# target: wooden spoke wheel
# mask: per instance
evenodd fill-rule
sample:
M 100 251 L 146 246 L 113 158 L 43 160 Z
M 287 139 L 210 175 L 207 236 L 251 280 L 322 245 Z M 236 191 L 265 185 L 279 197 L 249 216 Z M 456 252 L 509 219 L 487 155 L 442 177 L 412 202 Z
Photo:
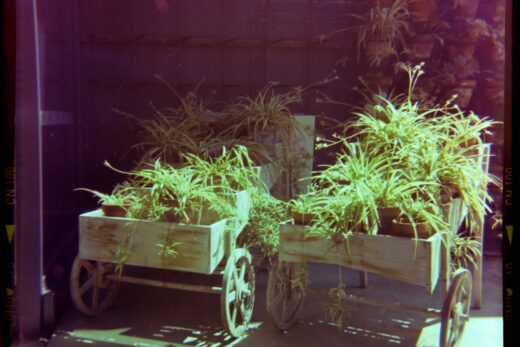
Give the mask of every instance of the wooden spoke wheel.
M 251 255 L 246 249 L 235 249 L 230 256 L 227 261 L 224 272 L 221 296 L 221 315 L 223 324 L 232 336 L 237 337 L 241 336 L 245 331 L 251 319 L 254 304 L 255 294 L 255 274 L 251 259 Z
M 112 263 L 106 263 L 83 259 L 76 257 L 73 263 L 70 280 L 70 286 L 71 296 L 74 303 L 78 310 L 87 315 L 95 315 L 107 309 L 112 303 L 117 293 L 119 286 L 119 282 L 107 278 L 107 274 L 113 274 L 115 270 L 116 265 Z
M 472 277 L 469 270 L 460 268 L 454 274 L 453 280 L 449 288 L 448 294 L 445 298 L 441 315 L 441 332 L 440 347 L 449 347 L 456 346 L 463 331 L 466 322 L 469 318 L 469 314 L 471 301 L 472 287 Z
M 305 288 L 307 280 L 307 267 L 306 263 L 301 263 L 283 262 L 275 261 L 269 274 L 266 297 L 267 312 L 277 328 L 281 330 L 287 330 L 295 321 L 298 317 L 303 305 L 305 293 Z

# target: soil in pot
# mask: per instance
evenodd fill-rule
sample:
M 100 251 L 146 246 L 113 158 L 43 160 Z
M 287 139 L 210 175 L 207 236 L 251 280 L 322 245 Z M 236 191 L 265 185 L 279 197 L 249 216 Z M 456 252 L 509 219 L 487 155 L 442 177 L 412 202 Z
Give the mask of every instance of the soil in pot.
M 102 204 L 101 206 L 104 216 L 111 217 L 119 217 L 123 218 L 126 217 L 129 210 L 131 206 L 128 204 L 124 205 Z

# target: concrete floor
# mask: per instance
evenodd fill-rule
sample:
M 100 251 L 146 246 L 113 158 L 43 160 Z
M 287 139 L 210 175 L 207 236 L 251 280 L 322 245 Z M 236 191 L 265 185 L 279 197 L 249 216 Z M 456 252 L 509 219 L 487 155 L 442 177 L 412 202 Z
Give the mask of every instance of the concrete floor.
M 345 320 L 341 328 L 329 322 L 322 298 L 308 293 L 299 321 L 285 333 L 277 330 L 267 316 L 265 306 L 267 271 L 257 273 L 255 306 L 250 330 L 241 338 L 233 339 L 224 332 L 220 320 L 219 295 L 197 293 L 123 283 L 112 307 L 100 315 L 90 318 L 83 315 L 72 307 L 65 313 L 48 343 L 48 347 L 75 346 L 193 346 L 379 346 L 439 346 L 440 321 L 420 314 L 381 308 L 364 304 L 352 304 L 349 318 Z M 483 271 L 483 296 L 482 309 L 471 311 L 459 346 L 482 347 L 502 346 L 502 257 L 485 256 Z M 432 296 L 427 294 L 424 288 L 369 273 L 369 287 L 365 289 L 359 288 L 358 273 L 343 267 L 341 275 L 349 293 L 359 296 L 440 309 L 442 305 L 442 296 L 437 289 Z M 339 272 L 337 266 L 318 264 L 309 264 L 310 287 L 317 289 L 326 289 L 336 286 Z M 193 276 L 195 282 L 212 282 L 218 284 L 219 276 Z M 160 278 L 191 275 L 170 271 L 156 273 Z

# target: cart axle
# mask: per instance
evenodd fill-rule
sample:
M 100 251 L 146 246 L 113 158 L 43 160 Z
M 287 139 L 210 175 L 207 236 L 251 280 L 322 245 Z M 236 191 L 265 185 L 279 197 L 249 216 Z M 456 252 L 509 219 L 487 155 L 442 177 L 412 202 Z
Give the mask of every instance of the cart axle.
M 172 282 L 168 282 L 156 280 L 146 279 L 128 276 L 107 275 L 107 279 L 116 281 L 121 282 L 139 284 L 172 289 L 186 290 L 191 291 L 199 292 L 216 294 L 220 294 L 223 289 L 220 287 L 214 286 L 210 287 L 208 286 L 188 284 Z

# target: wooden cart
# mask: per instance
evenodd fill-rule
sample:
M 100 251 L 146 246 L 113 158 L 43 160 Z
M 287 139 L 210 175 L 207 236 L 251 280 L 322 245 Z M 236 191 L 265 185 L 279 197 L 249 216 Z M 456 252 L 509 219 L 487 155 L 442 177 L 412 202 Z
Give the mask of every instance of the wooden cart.
M 163 222 L 158 222 L 103 216 L 101 209 L 79 215 L 79 251 L 72 268 L 70 282 L 71 296 L 76 307 L 85 314 L 90 315 L 98 314 L 108 308 L 115 298 L 120 282 L 124 282 L 208 293 L 221 294 L 221 317 L 224 326 L 232 336 L 238 337 L 246 330 L 251 318 L 255 295 L 255 274 L 252 266 L 250 253 L 245 249 L 236 248 L 236 240 L 245 225 L 232 220 L 220 220 L 210 225 L 191 225 Z M 132 265 L 160 269 L 185 271 L 209 275 L 216 274 L 223 275 L 221 287 L 169 282 L 126 276 L 117 270 L 117 264 L 122 262 L 126 265 Z M 237 208 L 242 216 L 242 221 L 247 220 L 250 202 L 247 192 L 239 192 L 237 196 Z
M 459 338 L 469 316 L 472 288 L 472 277 L 470 271 L 463 269 L 457 270 L 450 279 L 450 258 L 448 240 L 439 234 L 426 239 L 414 239 L 384 235 L 371 235 L 356 233 L 348 238 L 349 249 L 347 253 L 344 243 L 336 244 L 332 241 L 314 237 L 305 237 L 305 226 L 289 224 L 285 224 L 280 227 L 278 260 L 274 263 L 269 275 L 266 298 L 267 311 L 276 326 L 282 330 L 286 330 L 295 322 L 303 305 L 305 291 L 318 294 L 325 294 L 309 288 L 305 288 L 307 274 L 306 262 L 337 264 L 361 271 L 362 285 L 366 285 L 366 272 L 372 272 L 395 279 L 425 287 L 428 293 L 432 295 L 440 276 L 443 287 L 444 301 L 441 311 L 428 308 L 421 308 L 399 303 L 392 303 L 349 295 L 345 300 L 393 308 L 400 310 L 408 310 L 441 316 L 441 329 L 440 346 L 453 346 Z M 461 202 L 457 198 L 450 209 L 449 217 L 452 228 L 451 232 L 456 232 L 460 223 L 460 214 Z

